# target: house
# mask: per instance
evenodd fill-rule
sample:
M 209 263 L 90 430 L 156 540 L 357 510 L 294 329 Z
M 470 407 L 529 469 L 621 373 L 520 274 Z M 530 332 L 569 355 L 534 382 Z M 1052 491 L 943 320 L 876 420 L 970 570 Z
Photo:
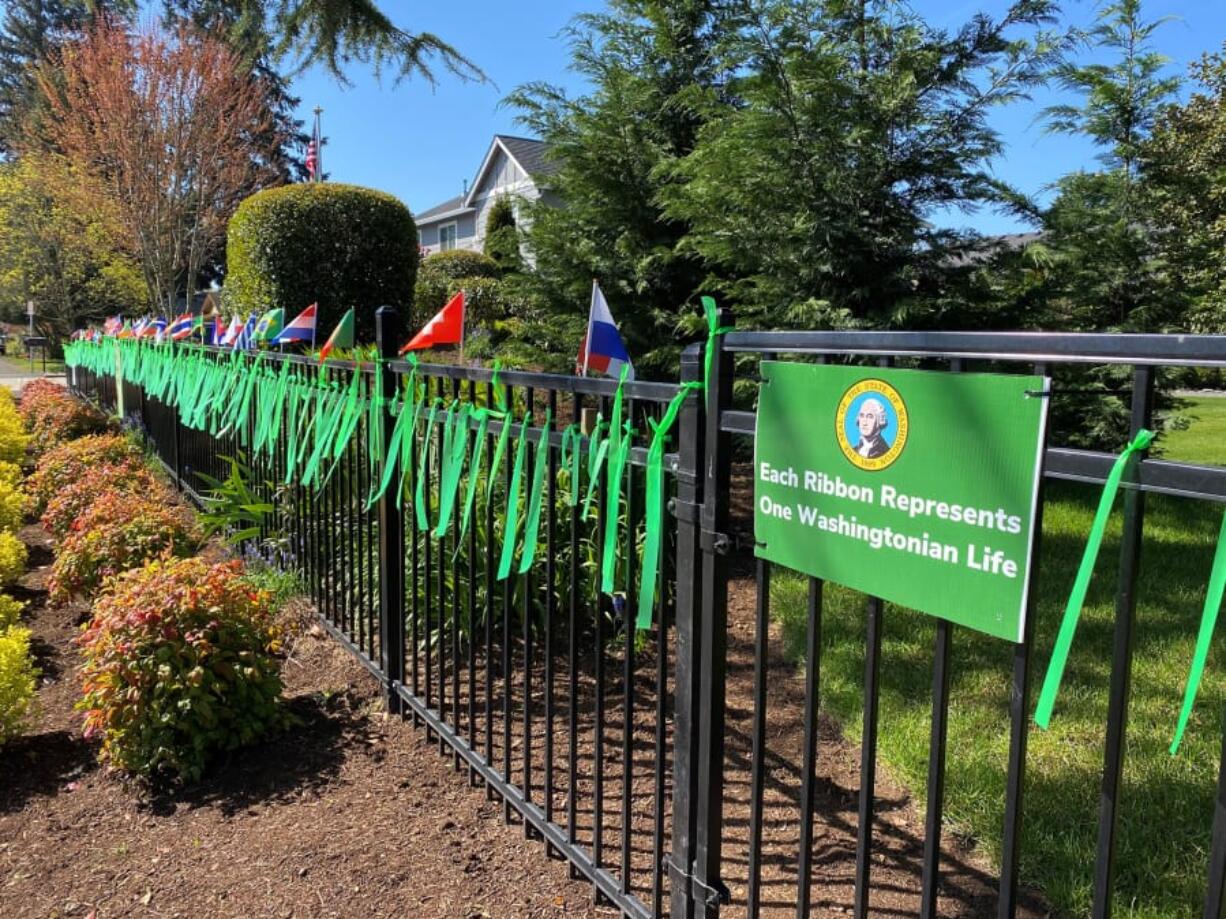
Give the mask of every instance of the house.
M 453 249 L 483 250 L 488 209 L 502 195 L 510 196 L 518 222 L 519 202 L 552 198 L 547 186 L 548 177 L 556 172 L 556 166 L 546 158 L 547 145 L 543 141 L 496 134 L 471 184 L 467 185 L 464 193 L 427 209 L 416 216 L 422 255 Z

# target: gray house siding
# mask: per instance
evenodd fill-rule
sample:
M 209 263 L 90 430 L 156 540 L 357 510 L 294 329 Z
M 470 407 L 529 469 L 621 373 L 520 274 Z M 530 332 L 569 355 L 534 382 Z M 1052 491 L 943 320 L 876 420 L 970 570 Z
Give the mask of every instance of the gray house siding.
M 499 197 L 510 196 L 518 221 L 521 202 L 539 199 L 542 193 L 533 175 L 526 171 L 522 157 L 529 162 L 528 168 L 537 170 L 543 175 L 551 171 L 542 154 L 544 146 L 541 142 L 497 135 L 481 165 L 473 187 L 465 196 L 444 202 L 425 211 L 418 218 L 421 248 L 428 254 L 440 251 L 439 228 L 454 221 L 457 227 L 456 247 L 477 251 L 484 248 L 485 228 L 490 210 Z

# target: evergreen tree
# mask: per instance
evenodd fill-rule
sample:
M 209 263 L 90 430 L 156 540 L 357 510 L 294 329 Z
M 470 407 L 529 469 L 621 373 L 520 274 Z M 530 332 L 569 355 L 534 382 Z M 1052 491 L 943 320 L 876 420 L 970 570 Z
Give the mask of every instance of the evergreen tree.
M 59 44 L 75 35 L 89 22 L 92 14 L 99 11 L 122 15 L 132 9 L 129 2 L 102 3 L 85 0 L 8 0 L 0 27 L 0 153 L 11 155 L 18 148 L 25 133 L 25 120 L 36 117 L 41 97 L 34 74 L 36 69 Z
M 735 106 L 713 100 L 693 151 L 665 166 L 670 180 L 659 194 L 667 217 L 689 227 L 685 247 L 734 280 L 726 284 L 742 324 L 801 327 L 853 325 L 956 325 L 968 260 L 958 257 L 977 240 L 932 224 L 938 212 L 981 207 L 1026 208 L 1027 202 L 993 176 L 989 165 L 1003 145 L 988 117 L 995 107 L 1021 99 L 1041 78 L 1060 41 L 1048 31 L 1056 9 L 1048 0 L 1018 0 L 997 20 L 981 13 L 952 33 L 929 26 L 907 4 L 893 0 L 752 0 L 750 22 L 728 41 Z
M 295 110 L 301 100 L 290 91 L 290 81 L 277 70 L 273 36 L 261 5 L 251 0 L 164 0 L 163 16 L 170 28 L 183 22 L 225 37 L 228 43 L 252 69 L 252 79 L 263 84 L 271 117 L 272 135 L 280 143 L 264 145 L 277 151 L 277 159 L 273 165 L 283 182 L 308 180 L 309 176 L 302 153 L 311 138 L 303 129 L 303 121 L 294 117 Z
M 1150 139 L 1141 145 L 1142 208 L 1153 231 L 1153 242 L 1164 281 L 1161 294 L 1180 312 L 1176 326 L 1180 331 L 1226 333 L 1226 42 L 1219 53 L 1205 56 L 1191 68 L 1199 87 L 1186 102 L 1168 107 L 1158 118 Z
M 486 223 L 483 253 L 495 261 L 504 273 L 518 272 L 522 266 L 518 235 L 512 202 L 508 196 L 503 195 L 496 199 L 489 212 Z
M 1058 194 L 1044 221 L 1048 244 L 1058 257 L 1063 298 L 1057 318 L 1064 327 L 1086 330 L 1159 330 L 1174 318 L 1157 290 L 1158 266 L 1152 255 L 1152 230 L 1139 189 L 1139 153 L 1160 110 L 1179 87 L 1178 77 L 1163 75 L 1168 60 L 1152 48 L 1152 37 L 1165 20 L 1143 21 L 1140 0 L 1120 0 L 1103 8 L 1094 27 L 1084 36 L 1092 50 L 1110 57 L 1110 62 L 1087 64 L 1066 60 L 1053 73 L 1062 87 L 1082 97 L 1080 103 L 1055 106 L 1046 110 L 1050 131 L 1088 136 L 1101 150 L 1102 171 L 1068 175 L 1058 183 Z
M 592 86 L 590 93 L 571 99 L 558 87 L 537 83 L 518 88 L 506 101 L 521 111 L 521 120 L 549 145 L 558 172 L 548 177 L 544 199 L 521 210 L 526 227 L 525 244 L 536 264 L 530 280 L 549 328 L 533 338 L 571 361 L 582 337 L 593 277 L 597 277 L 621 326 L 638 373 L 675 377 L 678 345 L 684 336 L 677 329 L 679 313 L 692 306 L 708 272 L 698 255 L 684 247 L 688 221 L 664 216 L 659 193 L 670 181 L 666 167 L 691 152 L 706 118 L 707 98 L 720 99 L 730 74 L 721 46 L 735 23 L 734 0 L 612 0 L 606 13 L 579 16 L 568 29 L 573 69 Z

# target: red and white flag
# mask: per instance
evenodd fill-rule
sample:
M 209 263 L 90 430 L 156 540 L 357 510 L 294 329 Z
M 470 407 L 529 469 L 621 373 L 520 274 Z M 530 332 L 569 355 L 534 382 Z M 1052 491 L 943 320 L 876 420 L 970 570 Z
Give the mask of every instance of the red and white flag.
M 461 290 L 399 351 L 400 355 L 410 351 L 450 345 L 462 345 L 464 337 L 465 305 L 465 292 Z

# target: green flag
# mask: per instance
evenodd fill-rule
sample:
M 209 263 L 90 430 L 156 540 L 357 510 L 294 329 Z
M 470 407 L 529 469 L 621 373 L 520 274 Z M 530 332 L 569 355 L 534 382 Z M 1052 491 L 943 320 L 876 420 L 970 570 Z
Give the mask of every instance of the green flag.
M 281 333 L 284 323 L 284 309 L 276 308 L 265 313 L 258 321 L 254 333 L 254 341 L 270 341 Z
M 355 340 L 354 331 L 354 310 L 351 308 L 346 312 L 333 332 L 320 350 L 319 355 L 320 362 L 326 360 L 329 353 L 334 349 L 353 349 Z

